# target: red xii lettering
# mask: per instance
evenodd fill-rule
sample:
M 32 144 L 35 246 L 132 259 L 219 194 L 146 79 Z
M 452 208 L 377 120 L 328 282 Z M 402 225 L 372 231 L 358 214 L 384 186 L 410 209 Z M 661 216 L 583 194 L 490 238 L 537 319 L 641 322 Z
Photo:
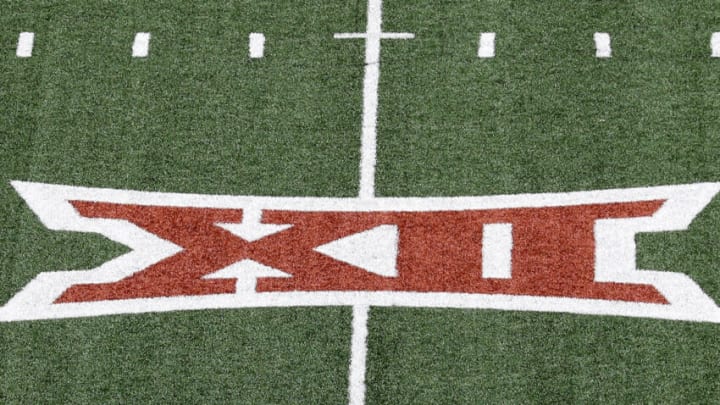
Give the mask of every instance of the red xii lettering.
M 443 211 L 332 212 L 271 210 L 263 211 L 262 222 L 269 224 L 291 224 L 290 228 L 250 242 L 220 227 L 219 223 L 239 223 L 243 221 L 243 211 L 239 209 L 222 209 L 133 205 L 101 202 L 73 201 L 72 206 L 84 217 L 126 220 L 145 230 L 182 247 L 182 251 L 119 281 L 99 284 L 76 284 L 65 290 L 55 303 L 235 293 L 235 279 L 207 279 L 203 277 L 244 259 L 250 259 L 290 274 L 290 278 L 258 278 L 256 292 L 321 291 L 393 291 L 497 294 L 583 298 L 655 303 L 666 303 L 665 298 L 651 285 L 595 281 L 595 221 L 602 219 L 647 217 L 653 215 L 663 204 L 663 200 L 646 201 L 592 204 L 554 207 Z M 318 251 L 317 247 L 385 225 L 397 226 L 396 276 L 382 276 L 333 258 Z M 490 269 L 483 269 L 483 230 L 494 224 L 506 224 L 512 235 L 511 278 L 490 277 Z

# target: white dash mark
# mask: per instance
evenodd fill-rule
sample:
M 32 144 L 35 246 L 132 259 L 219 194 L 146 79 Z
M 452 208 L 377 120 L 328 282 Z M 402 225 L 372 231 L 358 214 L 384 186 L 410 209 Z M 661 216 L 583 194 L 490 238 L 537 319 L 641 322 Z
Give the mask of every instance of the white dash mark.
M 611 42 L 610 35 L 607 33 L 596 32 L 594 35 L 594 39 L 596 48 L 596 58 L 610 58 L 612 53 L 611 46 Z
M 265 38 L 264 34 L 260 33 L 251 33 L 249 36 L 249 54 L 250 58 L 263 58 L 264 54 L 264 50 Z
M 486 32 L 480 34 L 478 53 L 478 58 L 493 58 L 495 55 L 495 38 L 496 34 L 493 32 Z
M 507 223 L 483 224 L 482 239 L 482 278 L 508 279 L 512 278 L 512 249 L 513 245 L 512 232 L 512 224 Z
M 138 32 L 135 36 L 134 42 L 132 48 L 132 56 L 135 57 L 144 58 L 148 56 L 149 52 L 150 33 L 142 32 Z
M 714 32 L 711 37 L 711 46 L 712 52 L 711 56 L 714 57 L 720 57 L 720 32 Z
M 34 43 L 34 32 L 21 32 L 19 35 L 17 48 L 16 52 L 16 56 L 22 58 L 28 58 L 32 56 L 32 52 Z
M 352 334 L 351 349 L 351 356 L 349 374 L 349 405 L 363 405 L 365 401 L 365 394 L 366 388 L 365 383 L 368 329 L 367 324 L 369 316 L 369 306 L 357 304 L 353 306 Z

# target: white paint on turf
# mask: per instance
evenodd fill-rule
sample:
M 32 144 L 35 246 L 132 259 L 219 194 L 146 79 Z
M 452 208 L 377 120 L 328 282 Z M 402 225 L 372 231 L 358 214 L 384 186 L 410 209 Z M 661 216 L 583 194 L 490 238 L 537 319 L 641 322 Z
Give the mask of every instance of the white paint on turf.
M 132 47 L 132 56 L 138 58 L 144 58 L 148 56 L 149 52 L 149 46 L 151 34 L 146 32 L 140 32 L 136 33 Z
M 714 32 L 711 36 L 711 57 L 720 57 L 720 32 Z
M 496 34 L 493 32 L 486 32 L 480 34 L 479 45 L 477 54 L 479 58 L 493 58 L 495 55 L 495 38 Z
M 483 224 L 482 237 L 482 278 L 512 279 L 512 249 L 513 245 L 512 224 L 507 223 Z
M 396 267 L 398 254 L 399 234 L 397 225 L 381 225 L 369 230 L 351 235 L 317 247 L 314 250 L 340 261 L 353 265 L 374 274 L 386 277 L 398 277 L 398 271 Z
M 249 36 L 249 54 L 250 58 L 263 58 L 264 54 L 265 36 L 261 33 L 250 33 Z
M 378 96 L 380 72 L 380 61 L 381 39 L 414 39 L 414 33 L 382 33 L 382 0 L 368 0 L 367 11 L 367 27 L 365 33 L 334 33 L 334 39 L 365 39 L 366 44 L 365 61 L 365 72 L 363 86 L 363 106 L 361 144 L 359 197 L 362 200 L 372 200 L 375 196 L 375 176 L 377 149 L 377 124 Z M 368 309 L 366 305 L 361 306 L 355 305 L 353 309 L 353 318 L 352 355 L 350 371 L 349 398 L 351 404 L 359 405 L 365 403 L 365 361 Z
M 17 47 L 16 52 L 16 56 L 22 58 L 28 58 L 32 56 L 32 52 L 34 44 L 34 32 L 21 32 L 19 35 Z
M 372 199 L 375 194 L 376 139 L 378 100 L 378 92 L 380 73 L 380 59 L 381 39 L 414 39 L 414 33 L 382 33 L 382 0 L 369 0 L 367 11 L 367 31 L 363 33 L 339 33 L 333 35 L 335 39 L 365 39 L 366 43 L 365 62 L 365 71 L 363 87 L 363 106 L 360 169 L 360 181 L 359 196 L 363 199 Z
M 252 242 L 259 240 L 265 237 L 280 232 L 293 226 L 289 224 L 269 224 L 261 223 L 262 212 L 260 208 L 251 207 L 244 210 L 242 223 L 219 223 L 216 225 L 247 241 Z
M 352 330 L 351 347 L 351 356 L 349 374 L 349 405 L 363 405 L 365 401 L 365 393 L 366 389 L 365 382 L 367 351 L 367 345 L 369 309 L 369 305 L 353 305 L 353 312 Z
M 365 199 L 373 198 L 375 194 L 376 139 L 379 81 L 380 74 L 381 22 L 381 14 L 382 0 L 369 0 L 368 4 L 367 29 L 365 61 L 365 72 L 363 88 L 363 103 L 362 136 L 361 140 L 362 148 L 360 167 L 360 182 L 359 197 Z
M 411 33 L 381 33 L 381 39 L 414 39 L 415 35 Z M 337 33 L 332 36 L 336 39 L 363 39 L 367 38 L 367 33 Z
M 257 283 L 257 279 L 263 277 L 275 277 L 290 278 L 292 275 L 250 259 L 244 259 L 215 272 L 201 277 L 204 279 L 236 279 L 236 293 L 241 291 L 250 292 L 255 291 Z
M 594 35 L 594 40 L 596 48 L 596 58 L 610 58 L 612 52 L 610 34 L 601 32 L 596 32 Z

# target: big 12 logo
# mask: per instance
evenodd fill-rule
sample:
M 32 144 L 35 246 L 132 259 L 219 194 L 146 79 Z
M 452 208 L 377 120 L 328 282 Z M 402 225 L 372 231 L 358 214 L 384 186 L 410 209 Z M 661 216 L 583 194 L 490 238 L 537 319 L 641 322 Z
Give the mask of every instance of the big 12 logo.
M 636 269 L 636 233 L 684 230 L 720 190 L 720 183 L 715 183 L 564 193 L 442 198 L 347 198 L 257 197 L 159 193 L 77 187 L 23 182 L 11 183 L 48 229 L 98 233 L 129 247 L 131 251 L 92 270 L 42 272 L 0 309 L 0 320 L 7 321 L 198 309 L 282 306 L 364 305 L 503 309 L 644 317 L 720 323 L 720 307 L 686 274 Z

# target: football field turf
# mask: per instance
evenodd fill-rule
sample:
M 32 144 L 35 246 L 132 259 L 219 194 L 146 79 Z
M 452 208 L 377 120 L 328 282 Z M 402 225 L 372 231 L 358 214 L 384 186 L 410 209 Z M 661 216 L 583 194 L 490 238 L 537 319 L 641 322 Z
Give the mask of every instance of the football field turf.
M 337 33 L 366 33 L 368 26 L 368 1 L 90 1 L 8 0 L 0 6 L 0 303 L 6 304 L 40 273 L 94 268 L 131 250 L 98 234 L 49 230 L 10 183 L 14 181 L 153 192 L 286 197 L 358 197 L 360 184 L 368 68 L 366 38 L 333 38 Z M 385 0 L 382 4 L 382 32 L 414 34 L 412 39 L 382 39 L 376 127 L 377 147 L 373 192 L 376 197 L 445 197 L 555 193 L 720 182 L 720 58 L 711 58 L 711 35 L 720 29 L 720 3 L 708 0 L 681 2 L 666 0 L 615 1 Z M 196 310 L 0 322 L 0 403 L 164 403 L 347 404 L 354 307 L 341 305 Z M 720 398 L 720 323 L 571 313 L 482 309 L 371 306 L 368 314 L 365 404 L 476 403 L 712 403 Z M 686 274 L 716 303 L 720 301 L 720 197 L 700 211 L 687 230 L 637 234 L 637 268 Z M 494 58 L 478 58 L 479 35 L 496 32 Z M 132 57 L 131 50 L 137 32 L 151 33 L 148 57 Z M 610 33 L 612 58 L 596 58 L 595 32 Z M 32 57 L 16 56 L 20 32 L 34 32 Z M 266 39 L 262 58 L 249 58 L 249 34 L 262 33 Z

